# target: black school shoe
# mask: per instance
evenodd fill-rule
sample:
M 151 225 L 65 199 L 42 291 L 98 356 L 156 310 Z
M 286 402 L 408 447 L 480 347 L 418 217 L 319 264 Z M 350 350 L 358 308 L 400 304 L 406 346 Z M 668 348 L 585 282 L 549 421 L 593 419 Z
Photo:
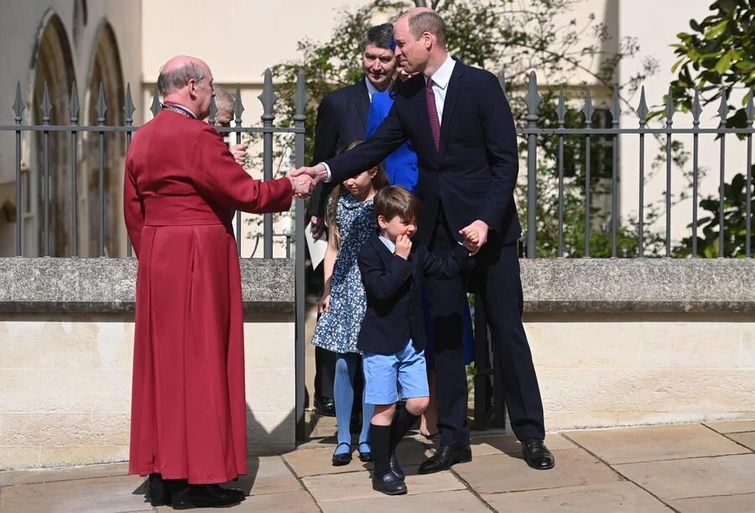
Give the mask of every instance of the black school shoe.
M 349 464 L 352 460 L 352 449 L 350 444 L 343 442 L 337 445 L 335 451 L 337 451 L 339 447 L 343 445 L 348 447 L 348 452 L 339 454 L 334 453 L 332 457 L 332 466 L 344 466 Z
M 380 476 L 373 475 L 372 480 L 373 489 L 387 495 L 402 495 L 407 493 L 407 487 L 403 480 L 391 471 L 390 471 Z

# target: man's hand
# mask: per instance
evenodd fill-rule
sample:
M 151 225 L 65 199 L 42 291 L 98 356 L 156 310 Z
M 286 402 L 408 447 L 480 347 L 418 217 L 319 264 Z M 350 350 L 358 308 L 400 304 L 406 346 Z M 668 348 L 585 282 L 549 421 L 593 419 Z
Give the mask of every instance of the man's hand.
M 307 198 L 311 193 L 314 187 L 314 183 L 311 177 L 305 174 L 296 176 L 290 174 L 286 177 L 291 181 L 294 196 L 303 199 Z
M 470 252 L 475 253 L 481 249 L 487 241 L 489 227 L 486 223 L 480 220 L 476 220 L 458 232 L 465 237 L 465 242 L 464 244 Z M 476 238 L 476 241 L 469 240 L 472 236 Z M 466 245 L 468 241 L 470 244 Z
M 465 230 L 463 246 L 470 252 L 470 256 L 474 256 L 479 250 L 479 235 L 478 230 L 467 227 Z
M 289 176 L 309 175 L 313 179 L 315 184 L 325 180 L 327 177 L 327 170 L 324 165 L 321 163 L 313 167 L 301 167 L 297 169 L 292 168 L 289 172 Z
M 245 164 L 246 156 L 246 152 L 247 144 L 236 144 L 229 147 L 229 149 L 235 160 L 238 164 L 243 166 Z
M 319 239 L 323 233 L 325 229 L 324 218 L 316 216 L 311 216 L 310 223 L 311 221 L 311 232 L 314 239 Z
M 400 257 L 407 260 L 410 253 L 412 245 L 411 239 L 405 235 L 398 235 L 395 245 L 395 254 Z

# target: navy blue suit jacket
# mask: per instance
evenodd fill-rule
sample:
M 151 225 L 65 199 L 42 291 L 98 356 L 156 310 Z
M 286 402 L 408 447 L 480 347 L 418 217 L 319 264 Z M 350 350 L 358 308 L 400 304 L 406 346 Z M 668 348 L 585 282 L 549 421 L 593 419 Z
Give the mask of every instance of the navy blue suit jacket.
M 414 244 L 408 260 L 395 255 L 384 245 L 376 232 L 364 244 L 359 254 L 358 262 L 366 294 L 367 307 L 356 346 L 362 351 L 387 355 L 401 352 L 411 338 L 417 351 L 423 350 L 427 344 L 424 326 L 424 315 L 421 304 L 421 294 L 424 277 L 446 279 L 458 276 L 469 259 L 467 249 L 460 245 L 447 257 L 439 258 L 428 251 L 424 246 Z
M 341 152 L 351 143 L 365 138 L 368 117 L 370 106 L 370 98 L 364 78 L 354 84 L 336 90 L 326 95 L 319 104 L 315 129 L 313 160 L 315 164 L 331 158 Z M 323 217 L 327 203 L 328 196 L 333 187 L 340 182 L 335 182 L 323 186 L 319 185 L 315 189 L 310 204 L 310 215 Z
M 408 80 L 399 87 L 390 114 L 372 136 L 363 144 L 326 162 L 331 170 L 332 182 L 338 183 L 376 165 L 407 140 L 411 141 L 418 158 L 420 171 L 416 192 L 422 203 L 418 237 L 423 244 L 429 243 L 441 202 L 451 230 L 457 231 L 478 219 L 482 220 L 507 243 L 517 240 L 521 232 L 513 196 L 518 174 L 517 139 L 511 111 L 497 78 L 490 72 L 465 65 L 457 61 L 448 86 L 441 125 L 440 150 L 436 150 L 431 131 L 425 94 L 425 77 L 420 74 Z

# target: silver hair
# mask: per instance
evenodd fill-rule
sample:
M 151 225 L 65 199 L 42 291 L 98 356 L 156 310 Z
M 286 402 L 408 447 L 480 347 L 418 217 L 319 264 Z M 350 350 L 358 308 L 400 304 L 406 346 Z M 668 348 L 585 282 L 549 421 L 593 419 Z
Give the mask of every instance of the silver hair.
M 194 80 L 201 84 L 205 80 L 205 75 L 201 66 L 194 62 L 189 62 L 168 71 L 165 71 L 161 68 L 157 83 L 159 93 L 164 96 L 172 93 L 187 86 L 190 80 Z
M 234 106 L 234 98 L 227 90 L 220 86 L 215 85 L 214 89 L 215 95 L 215 101 L 216 107 L 219 111 L 226 110 L 231 112 L 233 118 Z

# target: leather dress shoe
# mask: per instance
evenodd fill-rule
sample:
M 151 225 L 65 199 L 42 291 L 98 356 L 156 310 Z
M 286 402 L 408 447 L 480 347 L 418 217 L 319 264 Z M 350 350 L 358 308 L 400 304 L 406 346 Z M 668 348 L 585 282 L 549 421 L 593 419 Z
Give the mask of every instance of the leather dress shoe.
M 375 490 L 383 493 L 387 495 L 402 495 L 407 493 L 407 487 L 403 480 L 401 479 L 392 472 L 388 472 L 380 476 L 373 476 L 372 481 L 374 491 Z
M 405 473 L 400 465 L 395 453 L 390 455 L 389 462 L 390 468 L 392 473 L 402 480 L 406 479 L 405 478 Z
M 328 416 L 333 417 L 336 415 L 335 410 L 335 406 L 334 399 L 330 398 L 319 398 L 315 397 L 313 403 L 314 408 L 316 412 L 323 416 Z
M 348 452 L 336 454 L 335 451 L 332 457 L 332 466 L 341 466 L 348 465 L 352 460 L 352 452 L 351 445 L 347 443 L 343 442 L 337 445 L 336 452 L 341 445 L 348 447 Z
M 185 480 L 181 480 L 171 486 L 172 502 L 172 506 L 174 510 L 183 510 L 197 508 L 220 507 L 233 505 L 239 503 L 245 499 L 243 491 L 236 489 L 225 489 L 216 484 L 192 485 L 186 484 Z
M 522 442 L 522 450 L 523 456 L 529 466 L 534 469 L 539 470 L 545 470 L 553 468 L 555 465 L 555 458 L 545 445 L 543 440 L 539 439 L 530 439 Z
M 453 465 L 457 463 L 472 462 L 471 448 L 469 446 L 459 447 L 441 446 L 433 456 L 421 464 L 418 470 L 418 474 L 429 474 L 449 469 Z

